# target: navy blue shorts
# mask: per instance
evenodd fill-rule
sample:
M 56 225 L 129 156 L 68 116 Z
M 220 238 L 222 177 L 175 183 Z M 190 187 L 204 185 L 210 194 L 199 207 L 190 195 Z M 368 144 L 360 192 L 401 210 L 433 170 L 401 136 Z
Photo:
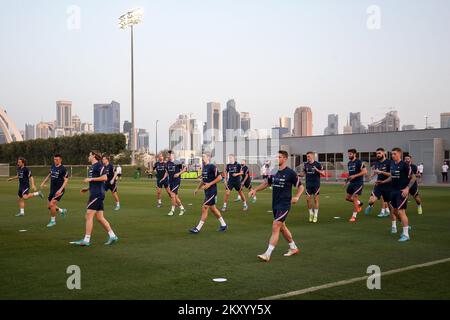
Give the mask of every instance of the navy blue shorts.
M 389 188 L 388 188 L 381 186 L 375 186 L 373 190 L 372 195 L 375 196 L 379 201 L 381 198 L 382 197 L 385 202 L 390 202 L 392 190 Z
M 61 200 L 64 195 L 65 192 L 64 189 L 62 193 L 59 197 L 55 197 L 56 192 L 51 192 L 48 197 L 48 201 L 51 202 L 52 200 L 61 201 Z
M 281 222 L 285 222 L 289 213 L 290 209 L 291 208 L 286 208 L 284 209 L 273 209 L 274 220 L 277 221 Z
M 350 183 L 347 188 L 347 194 L 354 196 L 355 195 L 362 195 L 364 185 L 361 183 Z
M 241 185 L 244 187 L 248 189 L 249 190 L 253 189 L 252 188 L 252 180 L 253 179 L 249 178 Z
M 18 192 L 18 196 L 19 198 L 23 198 L 24 195 L 28 195 L 29 193 L 29 187 L 27 188 L 19 188 Z
M 117 185 L 116 183 L 112 184 L 108 183 L 105 183 L 105 192 L 111 191 L 112 193 L 116 193 L 118 190 Z
M 217 191 L 216 189 L 214 190 L 205 190 L 205 199 L 203 205 L 204 206 L 212 206 L 216 204 Z
M 158 180 L 157 181 L 157 188 L 162 189 L 164 188 L 165 189 L 169 188 L 169 182 L 167 178 L 166 179 L 162 181 Z
M 316 184 L 308 185 L 307 183 L 306 188 L 306 195 L 309 196 L 316 196 L 320 195 L 320 185 L 314 185 Z
M 104 200 L 105 196 L 104 194 L 102 195 L 90 195 L 87 207 L 88 210 L 100 211 L 104 211 Z
M 240 182 L 236 182 L 228 181 L 227 186 L 227 190 L 233 191 L 234 188 L 238 192 L 242 190 L 242 186 Z
M 181 182 L 171 182 L 170 185 L 170 191 L 175 194 L 178 194 L 179 189 L 181 184 Z
M 414 197 L 417 197 L 415 196 L 419 195 L 419 189 L 417 183 L 415 183 L 409 190 L 409 194 Z
M 408 198 L 404 198 L 401 191 L 392 191 L 391 194 L 391 206 L 395 209 L 407 209 Z

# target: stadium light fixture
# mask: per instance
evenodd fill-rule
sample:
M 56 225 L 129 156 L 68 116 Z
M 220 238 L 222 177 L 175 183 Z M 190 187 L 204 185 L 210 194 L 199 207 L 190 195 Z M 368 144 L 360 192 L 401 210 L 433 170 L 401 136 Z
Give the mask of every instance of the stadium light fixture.
M 137 143 L 135 125 L 134 100 L 134 26 L 142 22 L 143 15 L 144 13 L 142 9 L 138 8 L 130 11 L 119 17 L 119 27 L 124 30 L 129 27 L 131 31 L 131 119 L 132 126 L 131 131 L 130 141 L 132 156 L 132 164 L 135 165 L 135 155 Z

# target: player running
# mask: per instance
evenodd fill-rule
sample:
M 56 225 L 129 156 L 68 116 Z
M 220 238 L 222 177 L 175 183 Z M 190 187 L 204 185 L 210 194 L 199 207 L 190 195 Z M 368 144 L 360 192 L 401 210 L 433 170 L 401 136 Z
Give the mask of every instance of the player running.
M 272 205 L 274 220 L 272 227 L 272 234 L 267 251 L 263 254 L 258 256 L 259 259 L 264 262 L 269 262 L 273 251 L 278 243 L 280 231 L 289 244 L 289 250 L 284 256 L 289 257 L 299 253 L 300 252 L 295 243 L 290 232 L 285 223 L 292 204 L 296 204 L 299 200 L 304 190 L 301 180 L 298 176 L 295 171 L 287 167 L 288 153 L 285 151 L 279 151 L 278 159 L 279 163 L 279 168 L 270 175 L 268 177 L 263 183 L 256 188 L 249 192 L 249 196 L 255 196 L 257 192 L 261 191 L 272 185 Z M 296 195 L 292 198 L 292 188 L 295 185 L 298 189 Z
M 229 155 L 229 164 L 227 164 L 225 177 L 226 191 L 224 198 L 224 203 L 221 211 L 224 212 L 227 210 L 227 206 L 228 200 L 234 188 L 236 190 L 243 201 L 243 211 L 247 211 L 248 207 L 246 198 L 242 190 L 243 186 L 241 183 L 241 177 L 243 176 L 243 172 L 240 164 L 236 160 L 234 155 Z
M 41 189 L 45 188 L 45 185 L 50 178 L 50 193 L 48 197 L 48 208 L 50 211 L 50 221 L 46 228 L 51 228 L 56 226 L 56 213 L 59 212 L 64 218 L 67 213 L 67 209 L 59 208 L 58 204 L 61 200 L 65 192 L 66 187 L 68 182 L 68 173 L 66 169 L 62 164 L 62 157 L 59 153 L 54 156 L 54 164 L 51 168 L 49 173 L 43 181 L 40 186 Z
M 368 206 L 365 210 L 365 214 L 368 215 L 370 214 L 376 201 L 381 199 L 381 213 L 377 216 L 381 218 L 390 216 L 390 212 L 389 205 L 391 193 L 391 184 L 389 183 L 383 184 L 379 183 L 383 181 L 390 177 L 390 167 L 391 161 L 387 159 L 385 150 L 382 148 L 377 148 L 376 153 L 377 161 L 374 166 L 374 170 L 372 172 L 371 178 L 377 176 L 377 179 L 375 183 L 375 186 L 371 195 Z
M 197 227 L 190 229 L 190 233 L 194 234 L 198 234 L 201 230 L 207 219 L 209 210 L 216 216 L 219 221 L 220 225 L 219 232 L 224 232 L 228 229 L 227 225 L 216 206 L 217 188 L 217 184 L 222 180 L 222 176 L 216 166 L 212 164 L 210 159 L 210 155 L 206 154 L 202 154 L 203 162 L 201 182 L 194 192 L 195 196 L 200 189 L 204 190 L 205 196 L 205 200 L 202 207 L 202 214 L 201 219 Z
M 404 161 L 411 167 L 412 172 L 416 177 L 417 178 L 415 183 L 411 187 L 409 191 L 410 195 L 413 197 L 416 202 L 417 206 L 418 214 L 421 215 L 423 214 L 422 201 L 421 197 L 419 193 L 418 180 L 419 180 L 421 175 L 419 171 L 418 172 L 418 168 L 413 162 L 412 156 L 408 155 L 404 157 Z
M 304 169 L 300 176 L 302 177 L 306 177 L 306 189 L 307 201 L 309 212 L 309 223 L 318 223 L 319 207 L 319 201 L 321 181 L 321 177 L 325 176 L 325 172 L 322 166 L 319 162 L 315 161 L 315 156 L 314 152 L 307 152 L 307 161 L 304 165 Z
M 181 175 L 188 170 L 180 161 L 175 160 L 175 155 L 173 151 L 169 151 L 169 160 L 166 165 L 167 170 L 169 179 L 171 199 L 172 201 L 172 206 L 171 210 L 168 215 L 172 217 L 175 213 L 176 206 L 180 208 L 180 216 L 184 215 L 185 209 L 178 195 L 179 190 L 181 183 Z
M 11 181 L 18 179 L 19 181 L 18 200 L 20 212 L 15 217 L 21 217 L 25 216 L 25 201 L 34 197 L 38 196 L 43 199 L 44 197 L 41 191 L 37 191 L 35 184 L 34 179 L 31 172 L 26 166 L 26 161 L 24 157 L 19 157 L 17 161 L 17 175 L 6 180 Z M 30 194 L 30 181 L 31 183 L 31 187 L 34 192 Z
M 89 155 L 89 161 L 91 165 L 89 172 L 88 178 L 84 179 L 84 183 L 89 183 L 89 187 L 81 190 L 81 193 L 85 193 L 89 191 L 89 199 L 85 218 L 86 220 L 85 237 L 81 240 L 70 243 L 79 246 L 90 246 L 91 235 L 93 230 L 93 220 L 94 215 L 98 221 L 108 233 L 109 238 L 105 245 L 111 245 L 117 242 L 119 239 L 113 231 L 109 223 L 104 216 L 104 205 L 105 191 L 104 184 L 108 179 L 105 169 L 101 162 L 102 157 L 98 151 L 92 151 Z
M 243 174 L 242 177 L 242 181 L 241 183 L 243 189 L 244 187 L 250 191 L 253 189 L 252 184 L 252 179 L 249 168 L 247 165 L 246 160 L 242 160 L 241 163 L 241 169 Z M 239 194 L 238 196 L 235 201 L 235 202 L 239 202 L 243 200 Z M 252 203 L 256 203 L 257 199 L 258 198 L 254 197 L 252 199 Z
M 102 161 L 107 179 L 105 182 L 105 190 L 106 192 L 111 191 L 111 193 L 116 202 L 115 206 L 114 211 L 119 211 L 121 207 L 120 204 L 120 200 L 118 194 L 117 181 L 118 183 L 118 175 L 117 171 L 115 172 L 113 164 L 110 163 L 110 159 L 108 156 L 104 155 L 103 154 Z
M 354 206 L 354 210 L 352 216 L 349 221 L 352 222 L 356 222 L 357 215 L 362 209 L 363 204 L 358 197 L 362 195 L 364 184 L 364 177 L 367 173 L 365 166 L 361 160 L 357 156 L 357 149 L 348 149 L 348 156 L 349 160 L 348 165 L 348 172 L 349 176 L 346 183 L 347 187 L 347 192 L 346 201 L 352 202 Z
M 158 161 L 154 164 L 153 169 L 154 172 L 156 172 L 157 193 L 157 197 L 158 201 L 157 207 L 160 208 L 162 207 L 162 189 L 164 188 L 171 199 L 171 195 L 169 187 L 169 183 L 168 174 L 167 170 L 166 163 L 164 160 L 164 156 L 161 152 L 158 156 Z
M 393 209 L 392 216 L 392 233 L 397 234 L 397 218 L 401 220 L 403 227 L 403 232 L 398 242 L 405 242 L 410 240 L 409 231 L 410 230 L 408 218 L 406 213 L 407 205 L 410 189 L 416 182 L 416 175 L 412 173 L 410 166 L 402 160 L 402 149 L 398 148 L 393 148 L 391 155 L 392 159 L 390 167 L 391 177 L 381 182 L 383 184 L 391 183 L 392 190 L 391 195 L 391 205 Z

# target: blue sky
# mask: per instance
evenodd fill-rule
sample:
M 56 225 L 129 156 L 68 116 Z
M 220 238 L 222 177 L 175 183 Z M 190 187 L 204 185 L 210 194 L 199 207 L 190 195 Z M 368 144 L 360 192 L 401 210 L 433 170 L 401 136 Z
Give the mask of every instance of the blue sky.
M 55 119 L 55 100 L 69 99 L 74 102 L 74 112 L 80 115 L 83 121 L 93 122 L 93 104 L 115 100 L 122 104 L 122 121 L 129 118 L 129 33 L 118 29 L 116 18 L 131 8 L 142 7 L 145 11 L 144 22 L 136 28 L 136 96 L 137 126 L 153 131 L 155 119 L 160 119 L 161 134 L 166 132 L 179 113 L 193 113 L 201 120 L 205 120 L 206 102 L 215 100 L 224 104 L 231 98 L 236 99 L 238 110 L 251 112 L 253 128 L 270 128 L 281 115 L 292 116 L 296 106 L 310 106 L 314 113 L 314 134 L 322 134 L 328 113 L 339 113 L 342 126 L 350 111 L 362 111 L 364 123 L 379 119 L 390 108 L 398 109 L 403 124 L 413 123 L 424 127 L 424 115 L 428 114 L 433 125 L 438 126 L 439 112 L 450 111 L 450 0 L 411 1 L 319 0 L 315 1 L 273 0 L 192 0 L 137 1 L 101 0 L 89 1 L 19 0 L 0 2 L 0 106 L 4 107 L 21 129 L 26 122 Z M 369 30 L 366 24 L 368 17 L 366 10 L 371 4 L 381 8 L 381 30 Z M 81 9 L 80 30 L 67 29 L 67 7 L 75 5 Z M 167 145 L 167 134 L 162 134 L 161 143 Z

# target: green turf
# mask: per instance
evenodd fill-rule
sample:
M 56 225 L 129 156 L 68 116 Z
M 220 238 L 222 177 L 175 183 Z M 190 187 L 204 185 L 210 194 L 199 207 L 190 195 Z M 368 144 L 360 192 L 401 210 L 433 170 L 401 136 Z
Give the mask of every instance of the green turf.
M 378 265 L 384 271 L 450 257 L 450 191 L 446 188 L 421 188 L 425 200 L 423 217 L 416 214 L 416 205 L 411 201 L 409 215 L 413 228 L 412 241 L 402 244 L 397 242 L 398 236 L 390 235 L 390 221 L 376 217 L 378 206 L 370 217 L 361 216 L 357 224 L 347 222 L 352 210 L 349 204 L 343 201 L 344 193 L 342 186 L 326 185 L 322 187 L 322 206 L 319 224 L 308 224 L 304 198 L 290 213 L 288 224 L 302 251 L 301 255 L 290 258 L 283 257 L 288 245 L 282 239 L 269 264 L 260 263 L 255 256 L 265 251 L 272 223 L 270 191 L 258 194 L 258 202 L 246 214 L 241 211 L 241 204 L 230 203 L 225 217 L 230 229 L 224 234 L 216 232 L 219 223 L 211 216 L 200 235 L 190 235 L 187 231 L 198 223 L 203 195 L 193 196 L 194 183 L 186 181 L 180 194 L 188 211 L 185 216 L 168 217 L 169 201 L 164 194 L 164 208 L 156 209 L 154 181 L 122 181 L 119 187 L 122 209 L 118 214 L 114 213 L 111 195 L 106 199 L 106 215 L 121 240 L 116 246 L 105 247 L 106 235 L 96 222 L 93 237 L 93 246 L 89 248 L 72 247 L 68 242 L 81 239 L 84 233 L 84 209 L 87 199 L 87 195 L 80 195 L 81 180 L 71 180 L 61 206 L 69 208 L 69 215 L 65 220 L 59 219 L 56 228 L 47 231 L 48 214 L 43 200 L 33 199 L 27 202 L 25 219 L 13 217 L 18 212 L 16 201 L 17 186 L 15 182 L 0 182 L 0 299 L 256 299 L 364 275 L 368 265 Z M 391 275 L 382 279 L 382 291 L 376 292 L 367 290 L 363 283 L 330 289 L 296 298 L 301 299 L 318 298 L 331 299 L 450 298 L 448 264 Z M 82 290 L 69 291 L 66 287 L 66 268 L 71 265 L 80 265 Z M 212 278 L 223 277 L 229 280 L 225 283 L 213 283 Z M 367 186 L 364 200 L 370 191 Z M 224 189 L 221 185 L 220 201 Z M 24 228 L 27 232 L 19 233 Z

